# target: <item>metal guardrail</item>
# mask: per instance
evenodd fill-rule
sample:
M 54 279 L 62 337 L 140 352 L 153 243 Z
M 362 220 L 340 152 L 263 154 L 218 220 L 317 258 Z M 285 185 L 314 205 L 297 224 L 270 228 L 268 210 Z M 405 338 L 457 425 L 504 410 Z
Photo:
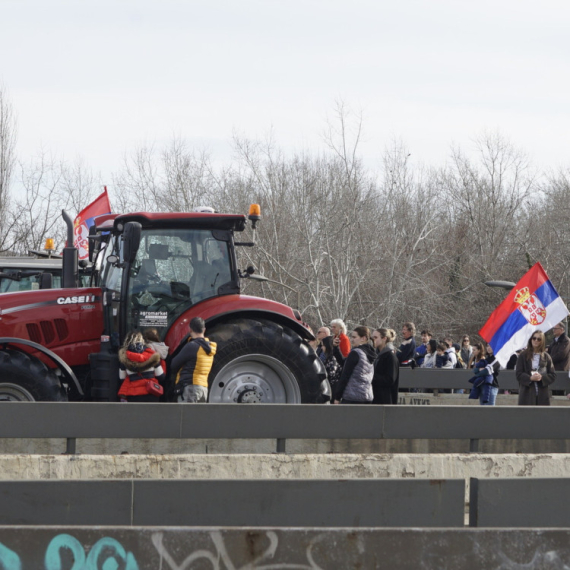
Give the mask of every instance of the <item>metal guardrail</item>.
M 210 479 L 140 479 L 0 481 L 0 525 L 168 526 L 255 527 L 304 527 L 311 528 L 334 527 L 464 527 L 466 481 L 462 479 L 376 479 L 262 479 L 234 480 Z M 570 528 L 570 511 L 560 506 L 570 491 L 570 478 L 470 478 L 469 497 L 469 527 L 522 528 Z
M 469 526 L 476 527 L 485 527 L 570 528 L 570 511 L 562 506 L 561 502 L 570 493 L 570 478 L 546 478 L 518 477 L 514 478 L 496 479 L 492 478 L 486 479 L 470 478 L 469 503 Z
M 449 369 L 427 369 L 417 368 L 413 369 L 402 367 L 400 371 L 399 387 L 406 389 L 464 389 L 469 391 L 473 385 L 468 382 L 473 376 L 473 370 Z M 500 370 L 498 378 L 500 389 L 513 390 L 517 390 L 519 387 L 514 370 Z M 570 390 L 570 380 L 568 372 L 557 372 L 557 376 L 556 381 L 549 387 L 553 390 L 567 391 Z
M 479 439 L 570 439 L 570 413 L 566 407 L 462 406 L 293 405 L 279 404 L 164 404 L 7 402 L 0 404 L 0 438 L 63 438 L 67 440 L 67 453 L 76 453 L 76 438 L 213 439 L 277 439 L 277 452 L 285 452 L 286 439 L 470 439 L 470 451 L 477 451 Z
M 341 527 L 464 527 L 465 480 L 393 479 L 306 480 L 300 479 L 250 480 L 222 480 L 108 479 L 82 481 L 66 480 L 0 481 L 0 525 L 77 525 L 174 526 Z

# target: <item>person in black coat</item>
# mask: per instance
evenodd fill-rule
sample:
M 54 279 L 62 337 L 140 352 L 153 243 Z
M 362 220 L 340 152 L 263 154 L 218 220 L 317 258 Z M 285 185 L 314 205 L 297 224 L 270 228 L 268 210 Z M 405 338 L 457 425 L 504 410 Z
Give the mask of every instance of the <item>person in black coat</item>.
M 393 343 L 396 337 L 395 331 L 391 329 L 381 328 L 375 330 L 372 335 L 373 343 L 378 352 L 374 365 L 374 371 L 372 383 L 373 397 L 373 404 L 398 404 L 399 370 L 399 363 Z
M 570 371 L 570 340 L 565 331 L 565 327 L 564 323 L 559 323 L 554 326 L 552 330 L 554 337 L 552 343 L 548 346 L 547 351 L 551 357 L 556 371 Z
M 416 345 L 414 337 L 416 330 L 415 325 L 410 322 L 405 322 L 402 327 L 402 335 L 404 339 L 395 353 L 401 366 L 405 366 L 414 368 L 416 364 L 414 357 L 416 350 Z

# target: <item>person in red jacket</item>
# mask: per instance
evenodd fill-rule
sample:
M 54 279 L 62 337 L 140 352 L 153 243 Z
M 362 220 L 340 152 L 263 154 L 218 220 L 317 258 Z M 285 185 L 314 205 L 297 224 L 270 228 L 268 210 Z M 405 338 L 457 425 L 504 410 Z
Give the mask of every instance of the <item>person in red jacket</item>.
M 133 331 L 126 336 L 123 346 L 119 351 L 119 360 L 120 364 L 119 377 L 123 382 L 118 393 L 121 401 L 136 402 L 157 402 L 162 392 L 161 383 L 164 379 L 164 372 L 160 363 L 160 354 L 156 352 L 145 344 L 143 335 L 137 331 Z
M 333 345 L 339 347 L 341 353 L 343 358 L 347 357 L 351 349 L 350 341 L 346 333 L 347 331 L 345 323 L 340 319 L 333 319 L 331 323 L 330 327 L 333 338 Z

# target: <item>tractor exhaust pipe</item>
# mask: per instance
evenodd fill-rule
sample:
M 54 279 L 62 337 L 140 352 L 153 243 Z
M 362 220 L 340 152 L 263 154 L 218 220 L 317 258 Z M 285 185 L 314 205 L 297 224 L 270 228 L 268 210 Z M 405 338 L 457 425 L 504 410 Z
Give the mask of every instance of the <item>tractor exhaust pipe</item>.
M 66 246 L 63 250 L 63 256 L 62 263 L 63 267 L 62 286 L 64 288 L 78 288 L 78 250 L 74 247 L 73 232 L 73 222 L 65 210 L 62 210 L 62 216 L 67 226 L 67 242 Z

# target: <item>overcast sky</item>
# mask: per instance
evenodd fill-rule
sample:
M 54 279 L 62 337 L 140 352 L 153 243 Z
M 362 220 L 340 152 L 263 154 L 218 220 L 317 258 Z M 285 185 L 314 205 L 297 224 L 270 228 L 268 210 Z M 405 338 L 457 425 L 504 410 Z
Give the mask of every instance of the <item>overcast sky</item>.
M 362 152 L 370 166 L 376 167 L 384 147 L 394 137 L 404 140 L 416 160 L 435 165 L 446 161 L 452 142 L 466 146 L 482 130 L 500 130 L 542 167 L 570 166 L 569 70 L 570 3 L 566 0 L 469 0 L 349 0 L 1 0 L 0 5 L 0 77 L 18 114 L 18 152 L 25 159 L 42 146 L 71 160 L 79 156 L 105 176 L 118 167 L 124 153 L 147 141 L 161 146 L 177 135 L 200 147 L 206 144 L 222 161 L 230 158 L 229 144 L 234 130 L 261 139 L 273 127 L 277 143 L 288 149 L 321 148 L 321 134 L 338 98 L 363 113 L 365 136 Z

